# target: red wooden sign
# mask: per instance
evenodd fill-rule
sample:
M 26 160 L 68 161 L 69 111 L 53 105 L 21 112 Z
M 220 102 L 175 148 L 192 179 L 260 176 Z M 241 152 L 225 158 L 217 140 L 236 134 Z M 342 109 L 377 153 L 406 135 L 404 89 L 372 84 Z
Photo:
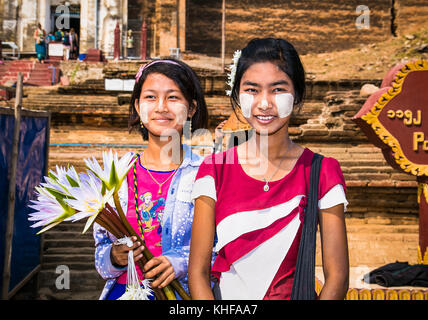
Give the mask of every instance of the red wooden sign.
M 420 207 L 419 228 L 419 255 L 418 259 L 420 263 L 428 264 L 428 253 L 426 249 L 428 245 L 428 60 L 419 60 L 403 64 L 397 65 L 388 72 L 383 81 L 379 90 L 371 95 L 366 101 L 360 111 L 354 116 L 353 120 L 362 130 L 373 144 L 381 149 L 386 160 L 391 166 L 403 172 L 415 176 L 418 182 L 418 200 Z

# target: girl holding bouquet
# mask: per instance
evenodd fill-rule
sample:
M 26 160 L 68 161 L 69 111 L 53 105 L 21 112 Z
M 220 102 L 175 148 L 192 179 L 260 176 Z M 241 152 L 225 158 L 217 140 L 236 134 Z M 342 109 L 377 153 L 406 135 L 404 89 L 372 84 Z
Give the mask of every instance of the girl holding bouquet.
M 290 43 L 282 39 L 267 38 L 253 40 L 240 52 L 235 55 L 230 79 L 232 107 L 241 109 L 242 113 L 255 132 L 249 140 L 224 152 L 206 157 L 198 170 L 192 195 L 195 205 L 189 265 L 189 286 L 192 299 L 211 299 L 215 298 L 228 299 L 295 299 L 292 287 L 305 287 L 300 283 L 294 283 L 300 253 L 299 248 L 304 241 L 302 235 L 310 186 L 311 164 L 315 153 L 295 143 L 289 137 L 288 128 L 292 112 L 302 105 L 305 91 L 305 72 L 297 52 Z M 323 265 L 325 283 L 318 299 L 343 299 L 347 292 L 349 267 L 344 213 L 347 203 L 345 192 L 346 186 L 338 161 L 332 158 L 324 157 L 321 164 L 319 182 L 313 189 L 318 189 L 318 196 L 314 206 L 314 216 L 319 218 Z M 215 248 L 217 256 L 211 269 L 211 256 L 215 235 L 218 239 Z M 217 290 L 211 291 L 210 274 L 218 280 Z M 316 299 L 314 286 L 308 285 L 306 289 Z M 303 279 L 311 277 L 314 282 L 314 274 L 303 274 Z M 310 250 L 315 258 L 315 243 Z M 308 265 L 305 256 L 300 265 Z M 311 263 L 313 273 L 315 263 L 314 258 Z M 316 224 L 311 237 L 316 234 Z
M 143 152 L 135 154 L 137 158 L 129 172 L 119 192 L 120 202 L 130 224 L 144 241 L 146 246 L 155 257 L 147 262 L 142 270 L 136 265 L 139 279 L 153 279 L 151 287 L 165 288 L 173 279 L 178 279 L 187 291 L 187 268 L 193 212 L 193 204 L 191 200 L 191 192 L 194 180 L 202 158 L 192 152 L 190 146 L 182 144 L 183 131 L 191 131 L 206 127 L 208 118 L 206 105 L 200 83 L 194 71 L 183 62 L 171 59 L 153 61 L 139 68 L 129 109 L 129 130 L 138 130 L 149 144 Z M 107 282 L 99 299 L 117 299 L 124 294 L 126 287 L 128 256 L 129 250 L 133 250 L 135 262 L 142 258 L 142 244 L 137 241 L 136 237 L 132 237 L 133 247 L 117 243 L 115 237 L 99 225 L 94 223 L 94 235 L 96 248 L 95 257 L 95 265 L 98 272 Z

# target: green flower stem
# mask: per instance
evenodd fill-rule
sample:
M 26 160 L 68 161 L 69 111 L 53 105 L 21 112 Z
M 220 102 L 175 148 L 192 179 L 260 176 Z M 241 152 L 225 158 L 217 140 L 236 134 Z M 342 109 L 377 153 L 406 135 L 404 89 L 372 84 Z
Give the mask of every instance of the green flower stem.
M 118 192 L 114 192 L 113 196 L 114 202 L 120 218 L 132 236 L 136 236 L 138 240 L 144 245 L 143 255 L 148 261 L 154 257 L 152 253 L 148 249 L 144 241 L 140 236 L 133 228 L 130 224 L 125 215 L 121 207 L 119 199 Z M 184 300 L 190 300 L 190 297 L 182 287 L 178 280 L 174 279 L 171 284 L 177 292 L 182 298 Z M 175 294 L 170 286 L 170 284 L 162 289 L 166 296 L 168 300 L 176 300 Z

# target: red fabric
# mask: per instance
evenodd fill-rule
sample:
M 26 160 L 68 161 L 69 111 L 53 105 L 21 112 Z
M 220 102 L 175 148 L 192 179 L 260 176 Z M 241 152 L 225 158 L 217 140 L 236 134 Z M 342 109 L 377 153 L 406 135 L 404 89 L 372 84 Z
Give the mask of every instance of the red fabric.
M 236 213 L 250 211 L 267 209 L 287 202 L 299 195 L 304 195 L 298 206 L 286 216 L 277 220 L 265 228 L 243 234 L 220 249 L 212 268 L 212 274 L 219 279 L 222 272 L 228 271 L 233 263 L 276 234 L 288 224 L 298 214 L 302 223 L 292 244 L 277 272 L 266 294 L 264 299 L 286 299 L 290 298 L 301 234 L 302 225 L 304 220 L 304 209 L 306 205 L 306 196 L 309 190 L 310 169 L 314 153 L 306 148 L 292 170 L 280 180 L 269 182 L 269 192 L 262 191 L 265 183 L 247 175 L 239 163 L 236 146 L 222 153 L 206 157 L 201 165 L 197 175 L 195 181 L 208 175 L 214 178 L 217 198 L 215 209 L 215 220 L 217 225 L 225 218 Z M 341 184 L 346 192 L 346 185 L 338 161 L 333 158 L 325 157 L 322 162 L 319 187 L 319 200 L 337 184 Z M 220 240 L 221 235 L 217 234 Z
M 296 236 L 288 252 L 272 282 L 265 295 L 264 300 L 290 300 L 294 278 L 297 261 L 299 247 L 302 231 L 302 224 L 301 224 Z
M 217 256 L 212 268 L 212 273 L 218 275 L 222 272 L 228 271 L 231 264 L 273 236 L 289 224 L 289 223 L 299 212 L 299 207 L 294 210 L 288 215 L 276 221 L 262 231 L 258 230 L 246 233 L 228 244 L 220 250 L 219 255 Z

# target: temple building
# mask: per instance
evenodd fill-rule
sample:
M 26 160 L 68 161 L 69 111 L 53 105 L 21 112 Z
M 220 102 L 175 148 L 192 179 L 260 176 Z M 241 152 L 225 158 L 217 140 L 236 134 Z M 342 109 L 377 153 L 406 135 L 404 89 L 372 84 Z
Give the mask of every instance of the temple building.
M 121 57 L 140 57 L 141 32 L 143 21 L 147 23 L 147 57 L 154 57 L 170 55 L 172 49 L 179 48 L 181 52 L 190 51 L 220 57 L 222 37 L 222 1 L 217 0 L 27 0 L 0 0 L 0 40 L 14 42 L 22 53 L 34 53 L 34 42 L 33 35 L 39 22 L 47 33 L 54 32 L 61 27 L 65 30 L 74 29 L 79 37 L 79 52 L 84 53 L 90 48 L 100 49 L 106 57 L 113 57 L 114 31 L 118 23 L 121 33 Z M 340 2 L 330 1 L 251 1 L 225 0 L 225 31 L 226 55 L 230 56 L 236 49 L 243 46 L 252 37 L 274 36 L 286 38 L 296 45 L 300 53 L 321 52 L 351 48 L 358 44 L 368 43 L 388 38 L 391 34 L 398 35 L 402 24 L 411 24 L 415 18 L 415 10 L 423 10 L 423 1 L 418 0 L 352 1 Z
M 114 37 L 114 30 L 118 22 L 120 27 L 123 41 L 122 48 L 132 49 L 126 56 L 135 55 L 139 57 L 140 36 L 143 19 L 149 24 L 148 33 L 148 51 L 151 56 L 169 55 L 169 48 L 179 48 L 185 51 L 185 28 L 186 0 L 177 0 L 147 1 L 141 0 L 23 0 L 0 1 L 0 18 L 2 29 L 2 40 L 15 42 L 22 52 L 34 52 L 34 42 L 33 35 L 38 22 L 47 33 L 53 33 L 59 29 L 68 30 L 73 27 L 79 38 L 79 52 L 86 52 L 91 48 L 100 49 L 108 57 L 113 55 Z M 132 48 L 127 48 L 125 43 L 128 30 L 132 30 Z

